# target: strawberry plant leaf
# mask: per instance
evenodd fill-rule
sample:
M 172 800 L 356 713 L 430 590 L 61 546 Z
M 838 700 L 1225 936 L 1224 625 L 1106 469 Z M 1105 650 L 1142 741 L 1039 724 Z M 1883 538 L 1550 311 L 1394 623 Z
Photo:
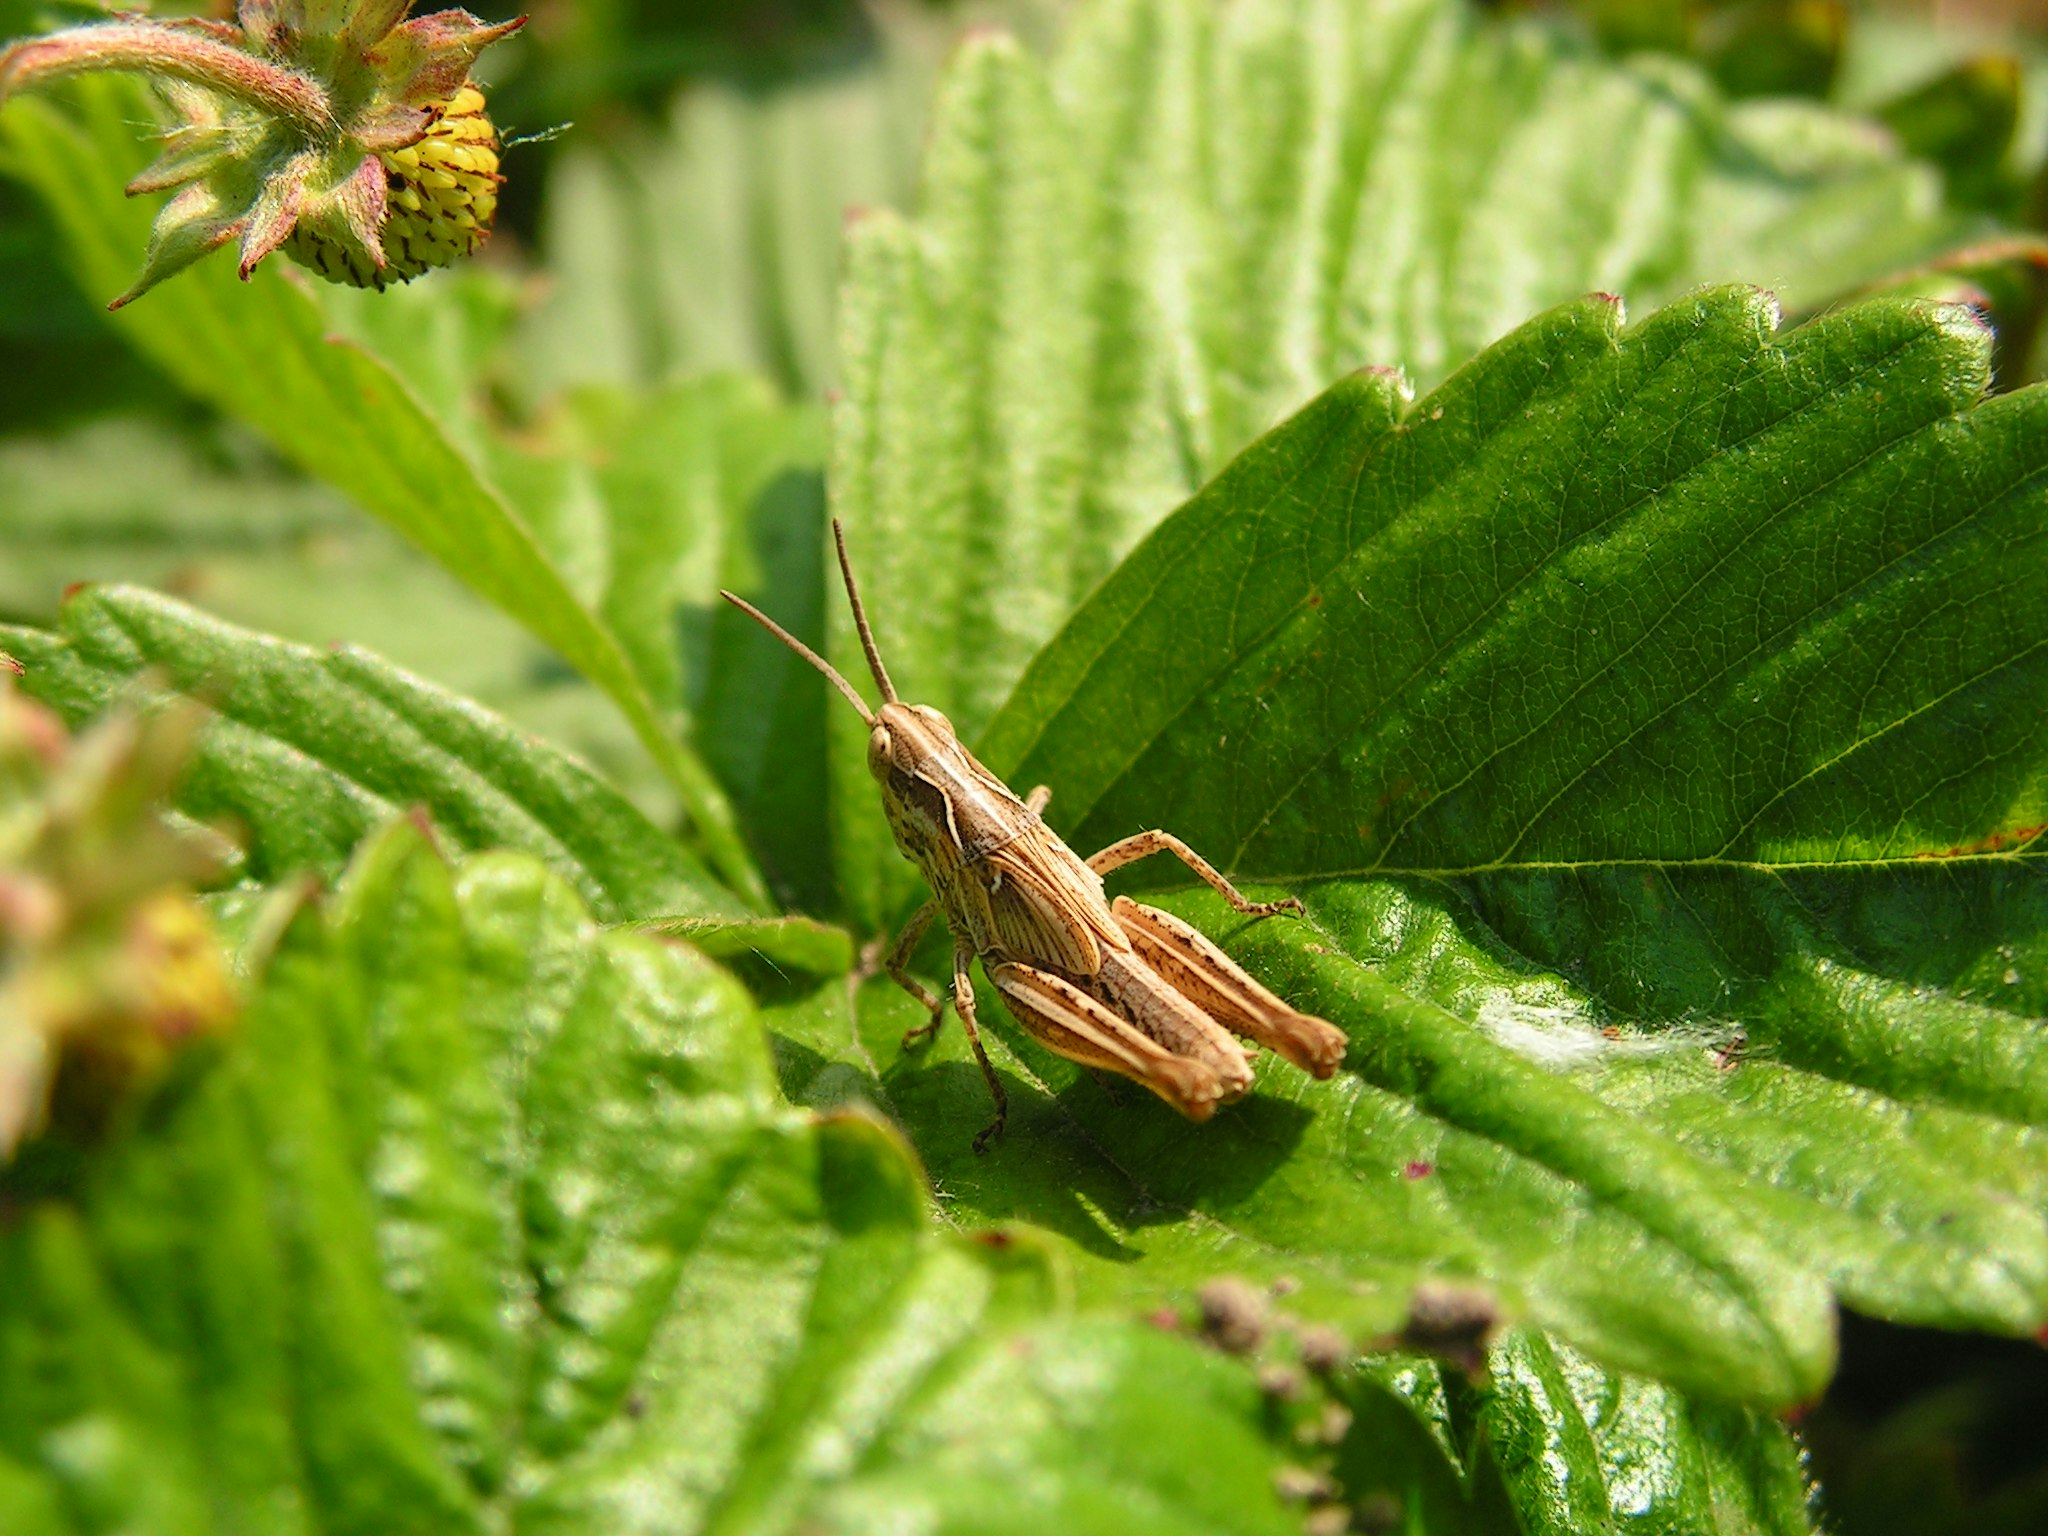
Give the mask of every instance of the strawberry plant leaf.
M 242 1025 L 217 1058 L 114 1145 L 7 1169 L 0 1253 L 0 1486 L 56 1530 L 456 1532 L 514 1528 L 574 1535 L 813 1528 L 813 1511 L 851 1530 L 916 1467 L 919 1497 L 939 1511 L 966 1512 L 1011 1477 L 1033 1489 L 1023 1504 L 1076 1517 L 1064 1530 L 1283 1533 L 1299 1527 L 1272 1488 L 1277 1461 L 1250 1373 L 1216 1355 L 1133 1322 L 1060 1316 L 1056 1265 L 1027 1235 L 983 1244 L 933 1230 L 919 1173 L 895 1136 L 870 1118 L 809 1119 L 780 1103 L 751 1005 L 734 981 L 688 950 L 594 927 L 568 888 L 526 857 L 488 854 L 452 867 L 403 821 L 366 846 L 329 909 L 301 908 L 266 957 Z
M 842 1001 L 823 995 L 785 1008 L 785 1088 L 817 1099 L 876 1093 L 909 1127 L 960 1215 L 1033 1219 L 1074 1241 L 1083 1285 L 1136 1300 L 1178 1293 L 1218 1265 L 1301 1280 L 1305 1306 L 1397 1329 L 1419 1274 L 1468 1275 L 1596 1359 L 1718 1396 L 1781 1404 L 1812 1396 L 1830 1371 L 1834 1301 L 1889 1319 L 2027 1335 L 2048 1320 L 2044 904 L 2036 846 L 2048 814 L 2041 731 L 2048 611 L 2025 577 L 2039 551 L 2048 396 L 2031 390 L 1985 402 L 1989 336 L 1967 311 L 1885 300 L 1780 333 L 1766 297 L 1728 289 L 1674 305 L 1625 332 L 1613 302 L 1588 300 L 1534 320 L 1412 407 L 1385 374 L 1349 379 L 1257 444 L 1139 548 L 1038 659 L 984 740 L 989 766 L 1015 784 L 1052 786 L 1051 819 L 1083 853 L 1144 826 L 1168 826 L 1228 870 L 1307 899 L 1308 920 L 1243 923 L 1205 891 L 1165 899 L 1352 1038 L 1346 1071 L 1326 1085 L 1270 1068 L 1256 1096 L 1195 1132 L 1141 1093 L 1115 1094 L 998 1025 L 1013 1106 L 1009 1144 L 985 1160 L 967 1150 L 989 1106 L 957 1037 L 926 1057 L 897 1047 L 919 1010 L 876 983 L 851 1028 Z M 1131 872 L 1151 885 L 1186 884 L 1174 866 Z
M 362 517 L 332 490 L 282 470 L 252 441 L 233 429 L 179 430 L 161 419 L 106 417 L 59 435 L 19 433 L 0 441 L 0 502 L 9 508 L 4 561 L 0 561 L 0 618 L 39 628 L 54 628 L 63 593 L 83 582 L 127 582 L 171 592 L 230 623 L 321 648 L 340 637 L 501 714 L 586 759 L 662 823 L 676 820 L 675 797 L 616 709 L 511 618 L 488 604 L 380 522 Z
M 818 407 L 787 405 L 758 379 L 717 375 L 638 395 L 590 390 L 569 402 L 596 466 L 590 476 L 604 524 L 584 545 L 601 550 L 604 576 L 595 604 L 658 698 L 679 700 L 697 723 L 698 747 L 730 797 L 754 854 L 779 891 L 813 910 L 832 910 L 824 772 L 824 712 L 806 665 L 716 596 L 723 587 L 771 609 L 799 634 L 817 640 L 823 587 L 818 529 L 823 517 L 824 420 Z
M 876 214 L 851 231 L 832 481 L 884 644 L 907 692 L 947 711 L 970 737 L 990 719 L 1029 658 L 1137 539 L 1253 439 L 1336 377 L 1361 365 L 1399 367 L 1425 388 L 1540 308 L 1603 288 L 1646 308 L 1706 280 L 1756 280 L 1806 310 L 1922 265 L 1991 227 L 1945 208 L 1936 169 L 1907 159 L 1870 124 L 1803 104 L 1732 105 L 1676 60 L 1607 63 L 1542 26 L 1489 23 L 1444 0 L 1341 0 L 1309 9 L 1271 0 L 1105 0 L 1076 10 L 1072 32 L 1049 65 L 999 35 L 969 39 L 941 82 L 914 220 Z M 858 734 L 846 721 L 836 735 L 837 837 L 854 910 L 878 924 L 907 898 L 861 771 Z M 858 664 L 850 629 L 834 620 L 833 657 Z
M 933 63 L 899 42 L 869 68 L 840 70 L 764 92 L 708 83 L 680 95 L 661 133 L 630 132 L 622 145 L 569 147 L 552 173 L 543 239 L 548 263 L 564 279 L 534 312 L 523 333 L 524 388 L 537 397 L 568 385 L 644 385 L 693 368 L 741 368 L 776 378 L 793 393 L 818 394 L 834 376 L 833 302 L 841 221 L 848 206 L 895 205 L 908 190 Z
M 1810 1491 L 1798 1445 L 1784 1427 L 1755 1410 L 1686 1399 L 1661 1384 L 1604 1373 L 1566 1347 L 1523 1331 L 1493 1351 L 1488 1392 L 1471 1413 L 1490 1454 L 1494 1476 L 1481 1479 L 1480 1508 L 1497 1492 L 1518 1529 L 1536 1536 L 1566 1536 L 1640 1518 L 1648 1504 L 1677 1528 L 1711 1531 L 1751 1530 L 1788 1536 L 1813 1530 Z
M 529 528 L 451 437 L 430 405 L 372 351 L 338 337 L 303 282 L 266 267 L 242 285 L 227 264 L 207 261 L 190 270 L 174 303 L 130 306 L 108 323 L 194 396 L 253 426 L 288 460 L 332 484 L 411 539 L 475 590 L 524 624 L 613 699 L 679 792 L 715 869 L 745 897 L 758 901 L 763 891 L 719 786 L 695 753 L 683 746 L 613 633 L 579 596 Z M 124 201 L 117 192 L 148 152 L 130 126 L 145 100 L 127 81 L 80 82 L 70 111 L 34 97 L 11 102 L 0 122 L 0 164 L 34 187 L 66 234 L 79 281 L 91 292 L 119 292 L 126 284 L 150 214 L 146 205 Z
M 1516 1530 L 1535 1536 L 1573 1536 L 1651 1517 L 1662 1528 L 1722 1533 L 1753 1532 L 1790 1536 L 1812 1530 L 1811 1494 L 1798 1444 L 1782 1424 L 1757 1410 L 1686 1399 L 1659 1383 L 1611 1375 L 1551 1338 L 1517 1329 L 1491 1350 L 1486 1381 L 1478 1386 L 1434 1362 L 1396 1355 L 1369 1361 L 1342 1394 L 1352 1420 L 1338 1448 L 1334 1471 L 1359 1505 L 1393 1510 L 1430 1532 Z
M 711 916 L 672 916 L 638 920 L 632 926 L 644 933 L 683 940 L 712 958 L 756 957 L 778 968 L 787 967 L 807 975 L 841 977 L 854 968 L 857 958 L 851 937 L 845 930 L 804 917 L 792 915 L 774 918 L 727 918 Z
M 949 5 L 873 8 L 863 15 L 866 44 L 830 68 L 738 83 L 713 71 L 677 93 L 658 128 L 627 121 L 584 122 L 551 167 L 541 235 L 546 266 L 559 278 L 522 327 L 517 388 L 530 401 L 579 384 L 656 387 L 680 372 L 735 368 L 775 379 L 793 395 L 816 398 L 838 377 L 836 306 L 842 227 L 850 209 L 903 208 L 912 198 L 933 81 L 964 30 L 1000 24 L 1031 40 L 1050 40 L 1065 0 L 957 0 Z
M 247 877 L 270 883 L 304 870 L 338 874 L 361 839 L 397 812 L 420 806 L 456 849 L 519 848 L 541 856 L 607 919 L 652 912 L 734 913 L 737 903 L 687 852 L 587 769 L 471 703 L 441 691 L 364 651 L 346 645 L 319 651 L 237 629 L 155 593 L 115 586 L 82 588 L 64 604 L 57 633 L 0 625 L 0 646 L 26 669 L 20 685 L 77 724 L 99 713 L 127 688 L 160 684 L 202 700 L 216 711 L 179 793 L 180 809 L 200 819 L 225 818 L 245 836 Z

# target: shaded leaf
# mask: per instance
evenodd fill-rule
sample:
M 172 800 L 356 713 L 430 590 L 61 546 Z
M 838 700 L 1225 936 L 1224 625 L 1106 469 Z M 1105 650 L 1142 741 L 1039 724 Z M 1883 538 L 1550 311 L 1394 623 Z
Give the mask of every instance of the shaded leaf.
M 716 596 L 725 587 L 775 611 L 797 633 L 818 640 L 822 579 L 821 558 L 823 418 L 817 407 L 786 405 L 760 380 L 716 375 L 640 395 L 589 391 L 571 401 L 591 460 L 594 503 L 602 509 L 602 527 L 584 541 L 602 563 L 595 604 L 659 699 L 681 701 L 696 722 L 698 748 L 732 799 L 755 856 L 780 891 L 813 910 L 832 911 L 823 756 L 824 710 L 806 665 Z
M 131 587 L 84 588 L 65 603 L 56 635 L 0 625 L 0 646 L 25 666 L 22 686 L 78 723 L 99 713 L 125 688 L 159 679 L 217 711 L 179 793 L 180 808 L 199 819 L 226 817 L 247 835 L 247 876 L 269 883 L 307 869 L 338 874 L 360 840 L 395 813 L 418 805 L 457 849 L 518 848 L 540 855 L 608 918 L 667 911 L 732 912 L 737 904 L 689 854 L 586 768 L 481 709 L 351 646 L 317 651 L 234 628 L 163 597 Z

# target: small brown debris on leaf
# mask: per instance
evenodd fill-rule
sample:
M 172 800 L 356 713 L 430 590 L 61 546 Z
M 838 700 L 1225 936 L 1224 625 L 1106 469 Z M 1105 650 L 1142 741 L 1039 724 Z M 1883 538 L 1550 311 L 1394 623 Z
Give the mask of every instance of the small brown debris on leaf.
M 1268 1317 L 1266 1297 L 1243 1279 L 1224 1277 L 1205 1283 L 1198 1296 L 1204 1336 L 1218 1349 L 1229 1354 L 1248 1354 L 1257 1349 L 1265 1338 Z
M 1352 1358 L 1353 1350 L 1349 1340 L 1336 1329 L 1322 1325 L 1314 1325 L 1303 1330 L 1299 1339 L 1300 1358 L 1304 1368 L 1318 1375 L 1329 1375 L 1339 1369 Z
M 1399 1529 L 1402 1524 L 1402 1507 L 1391 1494 L 1376 1492 L 1359 1501 L 1355 1511 L 1353 1529 L 1374 1536 L 1379 1536 Z
M 1335 1495 L 1334 1484 L 1325 1473 L 1299 1466 L 1285 1465 L 1276 1470 L 1274 1477 L 1275 1492 L 1284 1502 L 1303 1503 L 1328 1500 Z
M 1335 1445 L 1341 1442 L 1348 1433 L 1353 1422 L 1353 1413 L 1341 1403 L 1327 1402 L 1316 1417 L 1297 1425 L 1294 1438 L 1303 1445 Z
M 1501 1320 L 1497 1299 L 1491 1291 L 1481 1286 L 1442 1281 L 1425 1281 L 1412 1293 L 1407 1323 L 1393 1342 L 1395 1347 L 1434 1355 L 1475 1376 L 1483 1372 L 1487 1349 Z
M 1262 1395 L 1274 1401 L 1289 1403 L 1299 1401 L 1306 1392 L 1307 1382 L 1302 1373 L 1294 1367 L 1282 1364 L 1269 1364 L 1261 1367 L 1257 1375 L 1257 1384 Z

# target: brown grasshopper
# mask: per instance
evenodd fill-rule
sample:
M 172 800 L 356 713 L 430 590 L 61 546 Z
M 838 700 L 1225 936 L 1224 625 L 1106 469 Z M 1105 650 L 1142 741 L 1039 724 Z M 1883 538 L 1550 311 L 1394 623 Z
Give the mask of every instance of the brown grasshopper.
M 1206 937 L 1177 917 L 1121 896 L 1107 902 L 1101 875 L 1155 853 L 1173 853 L 1240 912 L 1256 917 L 1303 909 L 1297 899 L 1253 903 L 1181 840 L 1159 829 L 1137 833 L 1082 861 L 1041 820 L 1051 792 L 1041 785 L 1022 801 L 967 750 L 942 712 L 899 701 L 873 638 L 847 557 L 843 530 L 833 521 L 838 558 L 855 624 L 883 705 L 875 712 L 826 660 L 730 591 L 720 593 L 820 671 L 853 705 L 870 731 L 867 755 L 898 848 L 921 869 L 934 895 L 910 921 L 883 963 L 888 975 L 929 1009 L 929 1021 L 904 1035 L 904 1048 L 930 1038 L 942 1024 L 945 1003 L 904 969 L 935 915 L 943 910 L 954 941 L 953 1001 L 996 1106 L 996 1120 L 974 1138 L 977 1152 L 1004 1127 L 1008 1101 L 980 1040 L 969 967 L 975 955 L 1018 1023 L 1045 1047 L 1070 1060 L 1135 1079 L 1197 1123 L 1249 1092 L 1253 1077 L 1248 1054 L 1232 1033 L 1262 1044 L 1321 1080 L 1335 1074 L 1347 1048 L 1347 1036 L 1326 1021 L 1294 1010 L 1242 970 Z

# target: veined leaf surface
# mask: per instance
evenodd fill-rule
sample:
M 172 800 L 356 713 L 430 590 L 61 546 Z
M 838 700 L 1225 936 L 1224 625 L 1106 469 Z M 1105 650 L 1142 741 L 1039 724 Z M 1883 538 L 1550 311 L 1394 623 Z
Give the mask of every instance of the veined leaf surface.
M 2039 597 L 2048 396 L 2033 390 L 1984 402 L 1989 338 L 1968 311 L 1885 300 L 1780 332 L 1767 296 L 1728 289 L 1678 303 L 1626 331 L 1613 301 L 1585 301 L 1534 320 L 1415 405 L 1382 373 L 1345 381 L 1248 451 L 1129 558 L 1037 660 L 985 739 L 987 761 L 1014 784 L 1052 786 L 1051 819 L 1083 853 L 1143 826 L 1167 826 L 1261 894 L 1301 893 L 1309 918 L 1244 924 L 1205 891 L 1170 898 L 1287 994 L 1352 1036 L 1346 1071 L 1326 1086 L 1270 1066 L 1255 1097 L 1195 1131 L 1141 1094 L 1114 1094 L 997 1026 L 1012 1087 L 1011 1141 L 985 1162 L 965 1151 L 987 1101 L 956 1040 L 933 1062 L 894 1044 L 916 1010 L 871 990 L 852 1039 L 843 1010 L 792 1011 L 783 1029 L 810 1052 L 852 1062 L 903 1116 L 960 1214 L 1037 1219 L 1100 1260 L 1082 1274 L 1109 1295 L 1167 1294 L 1218 1267 L 1298 1277 L 1318 1305 L 1394 1328 L 1418 1274 L 1472 1275 L 1498 1285 L 1509 1306 L 1611 1365 L 1650 1371 L 1707 1394 L 1786 1403 L 1815 1393 L 1830 1369 L 1833 1299 L 1889 1319 L 2028 1334 L 2048 1319 L 2048 1054 L 2042 837 L 2048 605 Z M 789 1059 L 795 1091 L 844 1096 L 854 1085 Z M 1145 884 L 1186 885 L 1170 859 Z
M 832 484 L 883 642 L 905 690 L 950 713 L 971 739 L 991 718 L 1034 653 L 1137 540 L 1258 436 L 1340 376 L 1363 366 L 1399 368 L 1425 389 L 1538 311 L 1595 290 L 1623 294 L 1640 313 L 1704 281 L 1766 284 L 1795 310 L 1814 309 L 1939 258 L 1991 226 L 1947 209 L 1936 169 L 1907 159 L 1871 124 L 1800 103 L 1727 104 L 1701 76 L 1672 61 L 1607 62 L 1542 25 L 1508 25 L 1440 0 L 1100 0 L 1076 9 L 1067 41 L 1047 65 L 1001 35 L 970 38 L 941 82 L 915 217 L 874 214 L 850 234 Z M 908 898 L 869 793 L 850 717 L 836 736 L 836 847 L 853 910 L 879 926 Z M 851 629 L 833 619 L 833 657 L 859 667 Z
M 21 686 L 80 724 L 133 688 L 163 685 L 204 702 L 214 713 L 179 790 L 179 808 L 202 820 L 226 819 L 245 848 L 244 876 L 267 884 L 308 872 L 331 878 L 346 867 L 358 843 L 395 813 L 419 808 L 456 850 L 519 849 L 541 857 L 607 919 L 661 912 L 737 915 L 740 906 L 692 856 L 588 768 L 479 707 L 351 646 L 318 651 L 235 628 L 152 592 L 117 586 L 84 588 L 66 600 L 57 634 L 0 624 L 0 647 L 25 668 Z

